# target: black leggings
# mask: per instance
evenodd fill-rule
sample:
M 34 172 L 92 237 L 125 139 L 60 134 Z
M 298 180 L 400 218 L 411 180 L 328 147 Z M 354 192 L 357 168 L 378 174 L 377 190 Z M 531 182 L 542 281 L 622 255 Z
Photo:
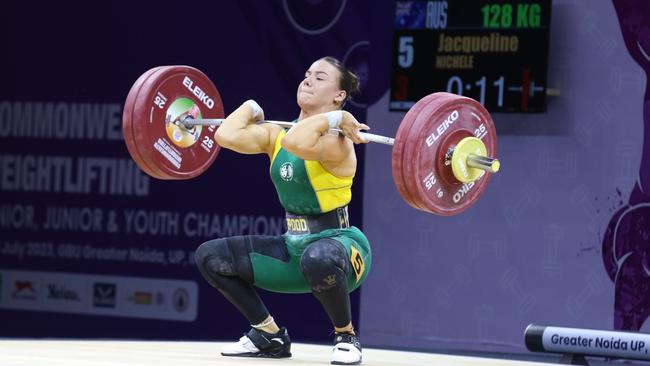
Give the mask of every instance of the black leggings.
M 205 279 L 222 293 L 247 319 L 252 324 L 258 324 L 269 316 L 269 312 L 253 287 L 254 273 L 249 254 L 254 252 L 286 262 L 290 260 L 284 240 L 281 236 L 256 236 L 239 236 L 212 240 L 204 243 L 196 250 L 195 257 L 198 268 Z M 350 266 L 345 248 L 335 239 L 324 238 L 309 244 L 300 258 L 300 268 L 314 295 L 321 303 L 335 327 L 346 327 L 351 321 L 351 310 L 347 284 L 347 277 L 350 271 Z

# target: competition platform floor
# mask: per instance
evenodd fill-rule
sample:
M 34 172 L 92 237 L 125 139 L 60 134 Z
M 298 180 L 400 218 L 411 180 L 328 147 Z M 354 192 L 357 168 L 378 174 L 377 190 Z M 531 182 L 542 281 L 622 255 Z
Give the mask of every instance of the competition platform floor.
M 257 359 L 226 357 L 221 356 L 219 352 L 224 343 L 212 342 L 172 342 L 138 341 L 97 341 L 57 340 L 0 340 L 0 366 L 99 366 L 120 365 L 133 366 L 149 365 L 162 366 L 233 366 L 252 365 L 257 366 L 302 365 L 329 365 L 331 346 L 294 343 L 292 347 L 293 358 L 287 359 Z M 399 365 L 454 366 L 547 366 L 551 364 L 547 363 L 488 358 L 460 356 L 364 348 L 364 359 L 362 365 L 369 366 Z

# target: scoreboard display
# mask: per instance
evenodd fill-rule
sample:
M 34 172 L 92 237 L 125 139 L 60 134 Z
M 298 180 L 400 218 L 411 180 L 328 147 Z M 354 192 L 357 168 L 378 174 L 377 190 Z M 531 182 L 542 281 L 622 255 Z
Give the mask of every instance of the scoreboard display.
M 546 107 L 546 88 L 551 0 L 459 0 L 437 1 L 414 0 L 410 1 L 396 1 L 392 53 L 392 77 L 390 99 L 390 111 L 406 111 L 420 99 L 431 93 L 443 91 L 470 97 L 480 102 L 491 112 L 544 112 Z

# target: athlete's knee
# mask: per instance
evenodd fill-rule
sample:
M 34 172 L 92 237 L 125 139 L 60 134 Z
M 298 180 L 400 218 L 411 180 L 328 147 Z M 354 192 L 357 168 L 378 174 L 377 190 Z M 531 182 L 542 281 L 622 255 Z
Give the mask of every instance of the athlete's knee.
M 342 245 L 333 239 L 325 239 L 312 243 L 304 252 L 300 260 L 300 265 L 302 272 L 314 291 L 325 290 L 345 284 L 349 266 L 347 259 L 347 253 Z
M 198 268 L 204 276 L 216 274 L 233 276 L 237 274 L 235 265 L 231 251 L 228 245 L 227 239 L 216 239 L 204 243 L 198 247 L 195 253 L 195 261 Z
M 251 249 L 247 237 L 243 236 L 230 237 L 212 240 L 204 243 L 195 251 L 195 261 L 200 272 L 213 287 L 220 288 L 223 281 L 224 277 L 237 277 L 249 283 L 253 283 L 253 270 L 251 261 L 249 256 Z

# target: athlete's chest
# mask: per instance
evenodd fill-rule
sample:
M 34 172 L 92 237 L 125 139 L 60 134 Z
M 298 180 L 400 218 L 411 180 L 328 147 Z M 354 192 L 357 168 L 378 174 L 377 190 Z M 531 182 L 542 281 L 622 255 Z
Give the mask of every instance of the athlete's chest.
M 289 152 L 283 149 L 281 149 L 276 156 L 271 167 L 271 175 L 275 183 L 285 185 L 304 184 L 309 182 L 309 175 L 307 171 L 306 165 L 304 160 Z

